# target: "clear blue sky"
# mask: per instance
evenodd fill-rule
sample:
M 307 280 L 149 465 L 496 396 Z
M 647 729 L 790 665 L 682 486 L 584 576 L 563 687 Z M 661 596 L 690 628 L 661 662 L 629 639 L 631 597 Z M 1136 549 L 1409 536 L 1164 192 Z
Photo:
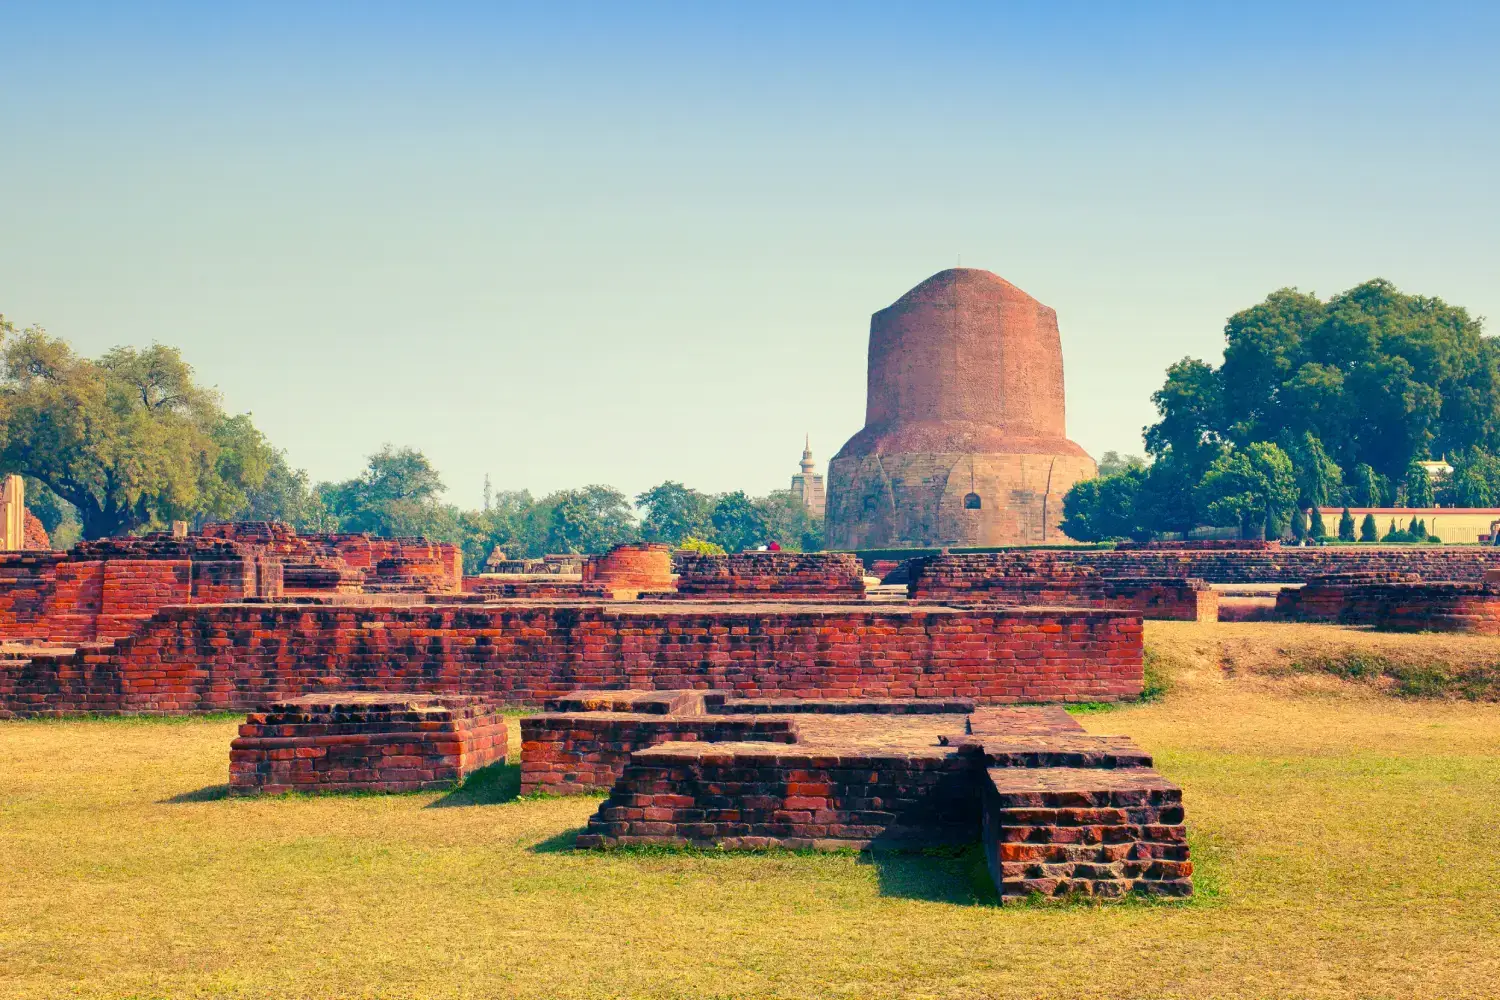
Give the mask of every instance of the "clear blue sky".
M 1343 4 L 1099 5 L 626 5 L 166 4 L 85 6 L 53 3 L 0 6 L 0 312 L 21 323 L 40 322 L 93 355 L 119 343 L 180 345 L 200 373 L 316 478 L 348 478 L 383 441 L 423 448 L 446 476 L 452 501 L 476 506 L 486 471 L 498 488 L 550 489 L 603 481 L 633 493 L 669 477 L 709 491 L 784 487 L 808 431 L 822 463 L 862 424 L 868 316 L 933 272 L 957 263 L 994 270 L 1058 310 L 1064 340 L 1071 435 L 1093 453 L 1136 449 L 1165 365 L 1187 354 L 1218 359 L 1225 316 L 1285 284 L 1327 295 L 1376 275 L 1500 320 L 1500 20 L 1493 6 Z

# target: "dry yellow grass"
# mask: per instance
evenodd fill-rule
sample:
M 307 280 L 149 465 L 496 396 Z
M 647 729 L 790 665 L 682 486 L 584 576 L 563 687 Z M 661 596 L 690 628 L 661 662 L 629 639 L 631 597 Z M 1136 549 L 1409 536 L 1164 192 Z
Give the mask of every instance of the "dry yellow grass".
M 1079 906 L 1003 909 L 978 901 L 968 859 L 908 857 L 580 854 L 557 849 L 597 805 L 597 799 L 528 801 L 441 808 L 442 795 L 249 801 L 191 794 L 224 783 L 232 721 L 0 723 L 0 996 L 469 997 L 743 996 L 932 997 L 1489 997 L 1500 994 L 1500 705 L 1389 699 L 1345 682 L 1266 679 L 1243 667 L 1231 676 L 1191 650 L 1223 636 L 1255 646 L 1255 626 L 1150 625 L 1149 641 L 1168 652 L 1175 686 L 1161 702 L 1083 717 L 1092 731 L 1131 733 L 1184 788 L 1203 895 L 1189 906 Z

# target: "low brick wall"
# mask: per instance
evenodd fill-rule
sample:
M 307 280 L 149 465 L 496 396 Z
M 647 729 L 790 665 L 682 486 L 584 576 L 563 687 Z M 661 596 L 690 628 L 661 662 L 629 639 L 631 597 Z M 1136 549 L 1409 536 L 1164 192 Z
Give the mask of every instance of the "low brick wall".
M 1384 631 L 1412 632 L 1425 631 L 1500 635 L 1500 588 L 1482 583 L 1393 583 L 1368 585 L 1351 588 L 1346 603 L 1345 619 L 1362 617 Z
M 920 848 L 973 843 L 981 809 L 968 762 L 954 754 L 870 753 L 850 759 L 801 747 L 746 743 L 668 743 L 634 753 L 612 792 L 575 843 L 581 848 L 653 844 L 732 849 L 808 849 Z
M 847 552 L 819 553 L 767 552 L 720 555 L 678 554 L 674 560 L 678 574 L 677 593 L 685 597 L 779 599 L 801 597 L 863 597 L 865 592 L 863 567 L 855 555 Z
M 266 592 L 275 597 L 281 594 L 280 564 L 238 557 L 225 544 L 193 544 L 194 540 L 112 539 L 81 543 L 67 553 L 0 553 L 0 639 L 74 643 L 107 640 L 130 635 L 158 610 L 169 605 L 225 602 Z
M 571 580 L 555 580 L 539 579 L 507 580 L 502 576 L 465 577 L 463 583 L 463 592 L 508 600 L 523 599 L 607 600 L 613 599 L 613 592 L 603 585 Z
M 983 783 L 983 840 L 989 865 L 1002 902 L 1020 902 L 1035 894 L 1045 897 L 1072 895 L 1118 898 L 1133 891 L 1164 896 L 1186 896 L 1192 893 L 1192 869 L 1183 821 L 1181 789 L 1150 769 L 1044 768 L 990 768 Z
M 1276 594 L 1275 613 L 1278 618 L 1291 621 L 1336 622 L 1347 624 L 1373 624 L 1377 616 L 1367 598 L 1353 607 L 1348 601 L 1354 588 L 1375 584 L 1419 582 L 1419 577 L 1414 573 L 1369 572 L 1361 573 L 1331 574 L 1309 578 L 1303 586 L 1285 588 Z
M 1260 548 L 1177 548 L 1014 550 L 995 553 L 953 553 L 948 556 L 927 556 L 922 559 L 965 559 L 1015 567 L 1031 566 L 1033 573 L 1051 572 L 1063 565 L 1089 568 L 1106 578 L 1126 577 L 1202 579 L 1212 583 L 1301 583 L 1312 577 L 1354 572 L 1413 573 L 1428 581 L 1481 581 L 1487 569 L 1500 569 L 1500 547 L 1460 545 L 1371 545 L 1300 547 L 1266 543 Z
M 960 554 L 930 558 L 915 565 L 908 587 L 909 599 L 929 603 L 961 604 L 982 602 L 1037 606 L 1093 607 L 1137 611 L 1147 618 L 1169 620 L 1216 621 L 1218 617 L 1218 593 L 1201 579 L 1161 578 L 1104 578 L 1093 569 L 1051 559 L 1008 558 L 1012 554 L 999 554 L 995 557 Z
M 337 605 L 233 604 L 165 608 L 151 617 L 136 634 L 108 646 L 34 655 L 22 665 L 0 664 L 0 710 L 18 714 L 69 712 L 182 712 L 253 708 L 271 701 L 330 690 L 479 694 L 498 702 L 535 705 L 577 688 L 716 688 L 746 697 L 969 698 L 985 703 L 1117 700 L 1138 695 L 1142 684 L 1142 629 L 1139 615 L 1103 610 L 992 608 L 960 609 L 916 606 L 660 605 L 499 604 L 374 607 Z
M 792 744 L 796 739 L 791 722 L 785 719 L 723 716 L 682 717 L 658 714 L 611 712 L 590 712 L 585 715 L 542 714 L 522 718 L 521 794 L 545 791 L 556 795 L 609 790 L 621 776 L 633 752 L 666 742 L 725 741 L 760 741 Z
M 230 748 L 230 794 L 239 795 L 268 793 L 358 791 L 401 792 L 450 788 L 474 770 L 505 758 L 508 738 L 505 717 L 474 699 L 424 695 L 393 696 L 339 692 L 281 702 L 249 715 Z

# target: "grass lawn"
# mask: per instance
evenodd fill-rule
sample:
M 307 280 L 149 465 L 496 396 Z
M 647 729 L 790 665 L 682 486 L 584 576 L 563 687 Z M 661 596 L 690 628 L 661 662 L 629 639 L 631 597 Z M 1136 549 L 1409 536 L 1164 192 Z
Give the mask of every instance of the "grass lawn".
M 737 996 L 963 997 L 1500 997 L 1500 704 L 1393 697 L 1390 687 L 1317 672 L 1254 669 L 1257 643 L 1309 636 L 1324 644 L 1367 640 L 1332 627 L 1148 623 L 1148 639 L 1173 678 L 1159 702 L 1081 716 L 1091 731 L 1127 733 L 1155 754 L 1159 770 L 1183 785 L 1201 895 L 1186 905 L 996 907 L 973 857 L 572 853 L 565 848 L 598 799 L 513 801 L 514 767 L 463 793 L 256 800 L 223 798 L 233 720 L 0 722 L 0 997 Z

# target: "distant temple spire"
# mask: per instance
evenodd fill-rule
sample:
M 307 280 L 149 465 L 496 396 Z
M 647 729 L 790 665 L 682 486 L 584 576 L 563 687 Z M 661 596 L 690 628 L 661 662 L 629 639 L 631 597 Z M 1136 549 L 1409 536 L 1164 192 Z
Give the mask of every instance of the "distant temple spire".
M 791 490 L 801 501 L 805 509 L 811 514 L 817 517 L 825 516 L 825 492 L 824 477 L 814 472 L 815 466 L 810 447 L 810 434 L 805 439 L 804 449 L 800 463 L 800 473 L 791 476 Z

